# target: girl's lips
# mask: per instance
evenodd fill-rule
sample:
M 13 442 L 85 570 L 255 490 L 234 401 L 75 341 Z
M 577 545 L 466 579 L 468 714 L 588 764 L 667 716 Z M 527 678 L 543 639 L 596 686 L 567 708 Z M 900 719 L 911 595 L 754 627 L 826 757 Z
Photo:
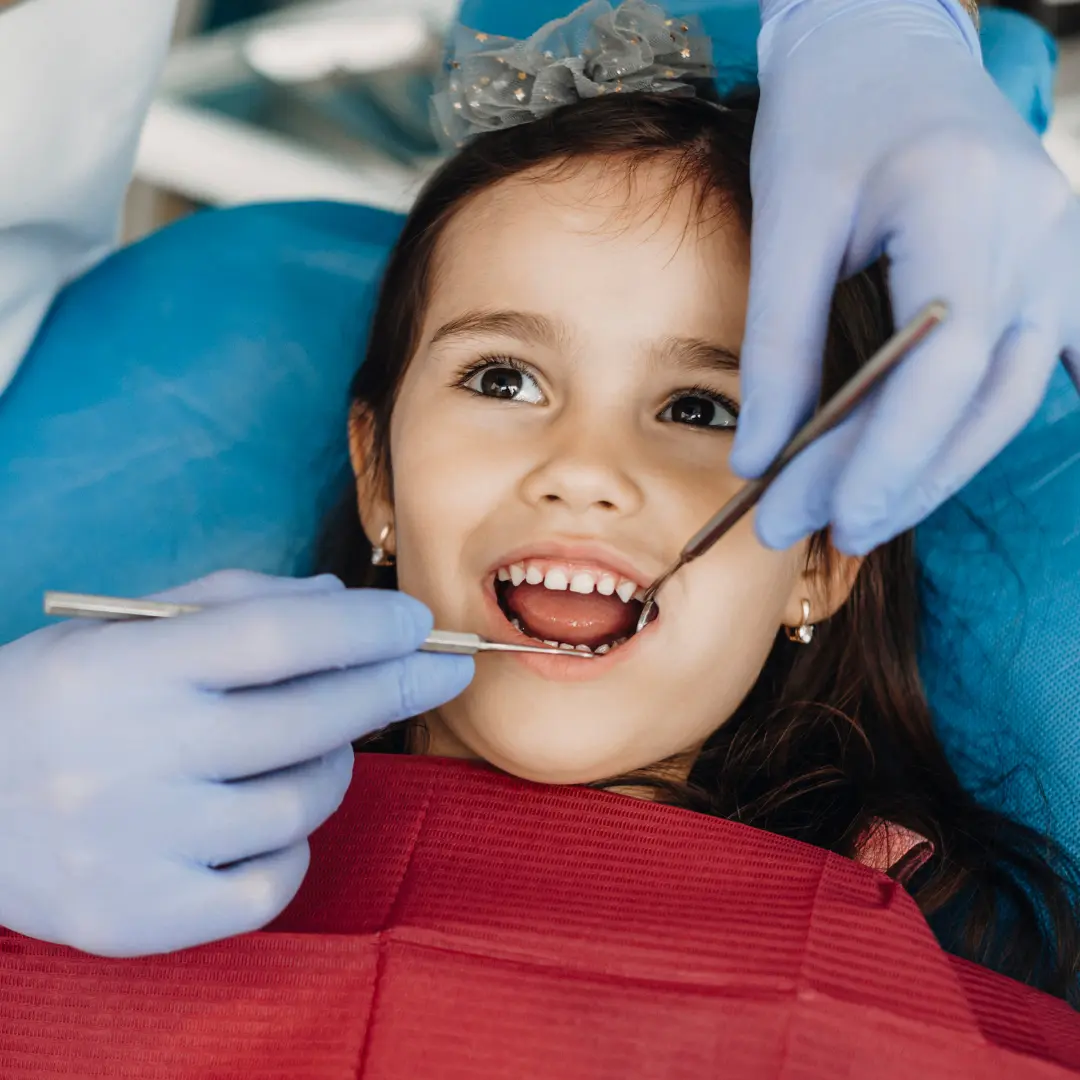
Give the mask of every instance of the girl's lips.
M 633 657 L 641 649 L 641 639 L 648 638 L 654 633 L 658 619 L 621 645 L 604 655 L 595 655 L 590 659 L 560 654 L 553 651 L 552 655 L 515 653 L 502 654 L 504 662 L 513 661 L 549 680 L 573 682 L 587 681 L 604 676 L 627 657 Z M 510 644 L 536 644 L 536 640 L 516 629 L 507 619 L 500 608 L 494 592 L 493 582 L 489 582 L 485 588 L 486 628 L 485 637 Z

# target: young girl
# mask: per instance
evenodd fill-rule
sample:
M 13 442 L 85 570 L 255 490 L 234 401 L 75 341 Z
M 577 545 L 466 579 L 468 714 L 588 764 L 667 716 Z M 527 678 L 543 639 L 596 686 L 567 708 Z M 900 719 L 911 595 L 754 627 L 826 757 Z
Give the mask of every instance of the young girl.
M 433 178 L 414 207 L 389 264 L 365 360 L 355 377 L 349 435 L 356 487 L 326 533 L 323 566 L 354 586 L 398 587 L 425 601 L 440 627 L 474 631 L 505 642 L 546 641 L 593 657 L 481 656 L 474 682 L 458 700 L 385 733 L 371 748 L 482 760 L 507 773 L 542 783 L 591 785 L 733 819 L 867 861 L 882 839 L 924 838 L 892 872 L 903 879 L 950 949 L 1063 997 L 1075 993 L 1080 947 L 1072 877 L 1050 842 L 975 802 L 960 786 L 936 738 L 917 670 L 917 568 L 910 534 L 858 559 L 838 554 L 824 533 L 782 552 L 762 548 L 746 520 L 706 556 L 681 571 L 660 593 L 658 619 L 634 635 L 641 593 L 699 527 L 741 484 L 726 465 L 739 410 L 738 352 L 744 331 L 750 258 L 750 149 L 757 104 L 748 96 L 720 103 L 684 71 L 682 79 L 637 92 L 599 93 L 536 117 L 521 112 L 473 138 Z M 831 395 L 892 332 L 883 267 L 876 266 L 837 287 L 821 391 Z M 502 77 L 497 66 L 467 67 L 443 106 L 446 115 Z M 536 95 L 534 77 L 507 64 L 506 86 Z

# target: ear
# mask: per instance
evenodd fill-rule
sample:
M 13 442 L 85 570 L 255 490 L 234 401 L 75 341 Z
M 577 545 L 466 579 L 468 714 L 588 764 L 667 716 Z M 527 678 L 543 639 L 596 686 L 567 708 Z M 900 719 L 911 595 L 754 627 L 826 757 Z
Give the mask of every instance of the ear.
M 374 428 L 372 415 L 367 407 L 355 402 L 350 409 L 348 424 L 348 436 L 350 459 L 355 479 L 359 517 L 365 534 L 374 547 L 388 525 L 391 531 L 384 546 L 389 554 L 394 551 L 392 527 L 394 518 L 389 479 L 374 449 Z
M 809 602 L 810 608 L 809 622 L 813 623 L 824 622 L 838 611 L 850 596 L 863 561 L 861 557 L 842 554 L 827 540 L 821 545 L 813 544 L 809 549 L 806 568 L 796 581 L 784 612 L 784 625 L 795 629 L 803 623 L 803 601 Z

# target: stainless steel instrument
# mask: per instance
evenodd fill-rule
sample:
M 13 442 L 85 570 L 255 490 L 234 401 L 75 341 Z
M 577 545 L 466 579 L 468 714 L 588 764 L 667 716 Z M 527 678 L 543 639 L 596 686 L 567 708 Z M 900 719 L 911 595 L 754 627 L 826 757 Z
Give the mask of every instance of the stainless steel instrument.
M 44 596 L 44 613 L 53 616 L 118 621 L 169 618 L 195 613 L 201 610 L 199 605 L 50 591 Z M 479 652 L 500 652 L 569 656 L 593 660 L 592 654 L 545 646 L 531 646 L 491 641 L 475 633 L 433 630 L 420 647 L 421 651 L 441 653 L 474 655 Z

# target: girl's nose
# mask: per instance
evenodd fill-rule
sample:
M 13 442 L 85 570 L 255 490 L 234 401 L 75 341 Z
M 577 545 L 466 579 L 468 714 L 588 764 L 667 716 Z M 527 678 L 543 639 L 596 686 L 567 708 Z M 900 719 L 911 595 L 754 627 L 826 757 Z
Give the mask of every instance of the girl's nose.
M 533 505 L 560 506 L 577 516 L 596 511 L 625 515 L 637 512 L 643 504 L 643 493 L 629 466 L 630 435 L 620 438 L 579 432 L 548 453 L 539 465 L 530 472 L 523 483 L 523 496 Z

